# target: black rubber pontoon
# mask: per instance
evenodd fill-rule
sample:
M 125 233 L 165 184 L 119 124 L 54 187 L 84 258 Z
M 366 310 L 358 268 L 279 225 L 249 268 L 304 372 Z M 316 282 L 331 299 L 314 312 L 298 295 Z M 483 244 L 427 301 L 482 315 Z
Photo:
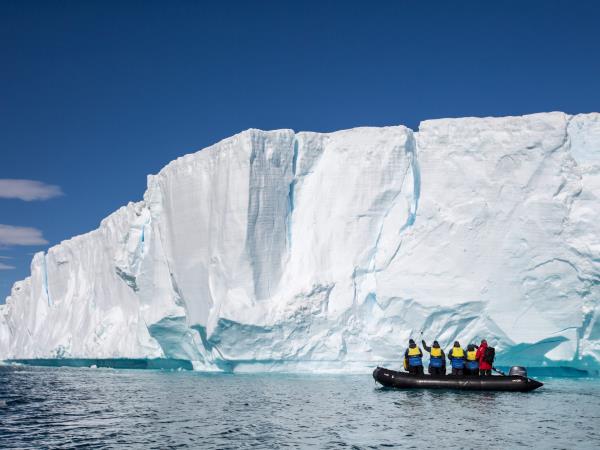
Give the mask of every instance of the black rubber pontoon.
M 543 383 L 537 381 L 527 377 L 519 376 L 466 376 L 460 377 L 449 375 L 443 376 L 421 375 L 411 375 L 407 373 L 390 370 L 378 366 L 373 373 L 373 377 L 377 382 L 386 387 L 406 389 L 414 388 L 421 389 L 448 389 L 471 390 L 527 392 L 543 386 Z

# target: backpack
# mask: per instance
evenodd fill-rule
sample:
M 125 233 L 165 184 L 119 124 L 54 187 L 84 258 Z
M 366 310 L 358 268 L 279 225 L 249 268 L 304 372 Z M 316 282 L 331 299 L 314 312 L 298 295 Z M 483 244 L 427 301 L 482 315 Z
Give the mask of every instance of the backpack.
M 494 361 L 495 355 L 495 349 L 492 347 L 487 347 L 485 350 L 483 357 L 483 361 L 491 365 Z

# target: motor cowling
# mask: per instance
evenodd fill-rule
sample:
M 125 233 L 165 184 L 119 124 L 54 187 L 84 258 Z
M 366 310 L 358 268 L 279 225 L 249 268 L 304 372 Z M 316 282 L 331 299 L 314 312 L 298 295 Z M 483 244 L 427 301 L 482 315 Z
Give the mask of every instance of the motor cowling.
M 519 366 L 514 366 L 510 368 L 509 375 L 512 376 L 518 376 L 527 377 L 527 370 L 525 367 Z

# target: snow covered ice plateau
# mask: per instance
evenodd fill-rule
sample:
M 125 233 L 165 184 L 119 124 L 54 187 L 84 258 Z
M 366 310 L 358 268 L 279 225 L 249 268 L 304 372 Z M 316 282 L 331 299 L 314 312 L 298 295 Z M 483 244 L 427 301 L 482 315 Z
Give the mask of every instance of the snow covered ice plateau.
M 463 344 L 486 337 L 497 349 L 498 362 L 543 367 L 562 366 L 598 370 L 600 359 L 600 113 L 573 115 L 556 112 L 517 117 L 441 119 L 422 122 L 417 133 L 403 126 L 352 129 L 329 133 L 248 130 L 196 153 L 179 158 L 149 178 L 143 201 L 126 205 L 102 221 L 98 229 L 66 241 L 34 256 L 29 277 L 15 284 L 0 312 L 0 359 L 35 358 L 172 358 L 189 360 L 197 370 L 367 371 L 382 363 L 398 364 L 409 337 L 439 340 L 445 349 L 457 338 Z

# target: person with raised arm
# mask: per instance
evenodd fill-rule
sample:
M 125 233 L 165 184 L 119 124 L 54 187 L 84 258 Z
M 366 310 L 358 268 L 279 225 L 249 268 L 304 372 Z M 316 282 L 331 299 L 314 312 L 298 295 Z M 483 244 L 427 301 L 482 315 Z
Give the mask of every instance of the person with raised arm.
M 422 340 L 422 344 L 425 350 L 430 353 L 430 359 L 428 369 L 429 374 L 434 375 L 445 375 L 446 371 L 445 356 L 444 352 L 441 348 L 437 340 L 434 341 L 432 346 L 430 347 L 426 344 L 425 340 Z

